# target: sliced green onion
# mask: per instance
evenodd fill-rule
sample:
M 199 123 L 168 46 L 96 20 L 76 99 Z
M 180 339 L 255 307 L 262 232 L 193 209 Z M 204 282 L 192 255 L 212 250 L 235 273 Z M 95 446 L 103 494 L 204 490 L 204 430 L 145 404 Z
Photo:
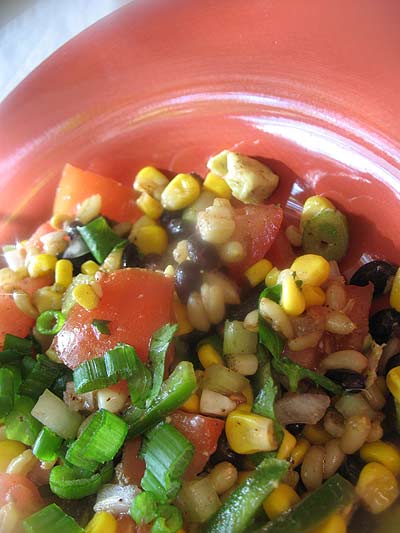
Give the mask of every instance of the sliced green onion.
M 325 520 L 333 514 L 351 506 L 355 498 L 355 493 L 353 485 L 338 474 L 335 474 L 320 487 L 307 496 L 290 510 L 284 513 L 257 530 L 257 532 L 280 533 L 302 533 L 305 531 L 313 531 Z
M 80 474 L 77 470 L 68 466 L 56 466 L 51 470 L 49 482 L 51 491 L 61 498 L 68 499 L 80 499 L 86 496 L 97 493 L 103 484 L 109 482 L 112 478 L 114 474 L 113 463 L 108 463 L 97 473 L 85 475 Z
M 101 463 L 112 460 L 119 450 L 124 442 L 128 431 L 128 426 L 124 420 L 116 415 L 106 410 L 101 409 L 92 416 L 89 423 L 82 432 L 78 439 L 71 444 L 66 454 L 67 461 L 73 465 L 83 468 L 87 468 L 87 464 L 92 465 L 94 462 Z
M 77 367 L 74 371 L 74 384 L 77 394 L 108 387 L 109 385 L 117 383 L 120 379 L 127 379 L 136 374 L 143 364 L 137 355 L 135 349 L 131 346 L 120 342 L 116 347 L 105 353 L 103 357 L 99 357 L 86 361 Z
M 76 435 L 78 428 L 82 422 L 82 416 L 78 413 L 72 410 L 58 397 L 50 391 L 46 389 L 37 401 L 32 410 L 32 416 L 38 420 L 45 426 L 46 426 L 55 433 L 65 439 L 73 439 Z
M 67 367 L 61 364 L 62 370 L 61 368 L 61 373 L 56 379 L 50 389 L 52 392 L 62 399 L 63 399 L 63 393 L 65 392 L 67 383 L 73 381 L 73 371 Z
M 0 368 L 0 418 L 4 418 L 12 410 L 14 403 L 14 374 L 10 369 L 6 368 Z
M 275 459 L 265 458 L 250 474 L 245 481 L 238 486 L 224 502 L 220 509 L 211 519 L 206 529 L 207 533 L 224 533 L 228 531 L 231 533 L 241 533 L 247 529 L 258 509 L 266 498 L 278 485 L 280 481 L 287 471 L 289 466 L 288 462 Z M 292 531 L 288 529 L 284 531 Z
M 159 515 L 154 522 L 151 529 L 151 533 L 175 533 L 183 527 L 183 520 L 181 512 L 175 506 L 171 505 L 164 504 L 159 506 Z
M 45 389 L 50 388 L 62 370 L 62 365 L 51 361 L 46 355 L 39 354 L 33 367 L 21 384 L 20 389 L 20 393 L 24 395 L 29 396 L 36 399 L 43 393 Z
M 36 360 L 31 356 L 27 356 L 29 355 L 23 357 L 20 363 L 21 365 L 22 374 L 24 378 L 27 376 L 34 367 L 36 363 Z
M 262 387 L 259 391 L 254 401 L 252 411 L 257 414 L 272 419 L 275 423 L 274 425 L 275 433 L 279 442 L 283 439 L 283 429 L 280 423 L 279 423 L 275 414 L 275 410 L 274 405 L 279 391 L 271 372 L 271 366 L 268 361 L 262 368 L 262 372 L 264 380 L 264 383 Z
M 48 462 L 55 461 L 58 456 L 58 452 L 61 446 L 63 439 L 59 436 L 53 432 L 47 427 L 43 427 L 38 436 L 33 446 L 32 452 L 39 460 Z
M 132 376 L 128 379 L 128 383 L 131 401 L 132 404 L 139 407 L 143 407 L 150 392 L 152 384 L 152 378 L 150 370 L 138 359 L 137 369 Z
M 103 263 L 106 258 L 115 246 L 124 242 L 124 240 L 114 233 L 107 222 L 105 218 L 100 216 L 86 225 L 77 228 L 80 234 L 94 257 L 99 264 Z
M 20 354 L 28 355 L 32 355 L 33 344 L 31 340 L 23 338 L 18 337 L 11 334 L 6 334 L 3 347 L 4 350 L 12 350 Z
M 6 434 L 7 439 L 19 441 L 29 446 L 33 445 L 43 425 L 30 414 L 35 404 L 34 400 L 32 398 L 23 396 L 17 396 L 15 399 L 13 408 L 5 418 Z
M 107 376 L 104 358 L 103 357 L 99 357 L 84 362 L 75 369 L 73 373 L 74 386 L 76 393 L 83 393 L 107 387 L 112 384 L 116 383 L 116 380 L 112 379 Z
M 175 498 L 181 485 L 181 478 L 193 458 L 194 450 L 193 444 L 185 437 L 172 425 L 165 423 L 157 426 L 147 433 L 142 445 L 142 456 L 146 464 L 146 469 L 141 482 L 142 489 L 151 492 L 161 501 L 170 501 Z
M 126 411 L 124 418 L 129 426 L 129 435 L 132 437 L 140 435 L 159 422 L 166 416 L 175 410 L 185 402 L 191 395 L 197 387 L 197 382 L 192 363 L 185 361 L 179 363 L 167 379 L 163 383 L 159 393 L 150 407 L 143 409 L 133 406 Z
M 132 502 L 129 512 L 130 515 L 137 525 L 148 524 L 154 520 L 158 515 L 158 501 L 155 495 L 150 492 L 145 491 L 136 495 Z
M 110 335 L 110 331 L 109 326 L 110 322 L 109 320 L 93 319 L 92 322 L 92 326 L 96 328 L 100 334 Z
M 151 391 L 147 399 L 146 405 L 149 406 L 152 402 L 159 392 L 163 381 L 165 369 L 165 362 L 167 351 L 177 329 L 177 325 L 167 324 L 160 328 L 152 335 L 149 352 L 149 360 L 151 364 L 153 372 L 153 382 Z
M 25 533 L 53 533 L 56 531 L 64 533 L 85 533 L 85 530 L 80 527 L 72 517 L 64 513 L 64 512 L 59 506 L 53 503 L 35 513 L 24 520 L 23 525 Z
M 281 297 L 282 293 L 282 284 L 278 284 L 272 287 L 267 287 L 261 292 L 259 296 L 259 301 L 263 298 L 267 298 L 279 304 L 280 302 Z
M 61 329 L 66 319 L 64 315 L 60 311 L 54 310 L 47 310 L 40 314 L 36 321 L 36 328 L 39 333 L 45 335 L 56 335 Z

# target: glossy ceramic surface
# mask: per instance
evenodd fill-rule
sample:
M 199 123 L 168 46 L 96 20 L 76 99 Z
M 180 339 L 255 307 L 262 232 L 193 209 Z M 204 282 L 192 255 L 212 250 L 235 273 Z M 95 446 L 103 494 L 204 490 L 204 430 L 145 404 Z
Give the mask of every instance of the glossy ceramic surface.
M 400 3 L 396 0 L 338 0 L 334 2 L 313 0 L 138 0 L 80 34 L 37 69 L 0 105 L 0 243 L 27 236 L 51 211 L 53 193 L 65 161 L 129 182 L 140 166 L 150 163 L 165 169 L 204 172 L 207 156 L 226 147 L 264 158 L 282 178 L 280 189 L 272 200 L 287 204 L 289 213 L 295 213 L 300 199 L 311 189 L 326 195 L 350 216 L 352 252 L 344 268 L 351 270 L 365 253 L 397 261 L 400 248 L 400 64 L 398 58 L 400 47 Z

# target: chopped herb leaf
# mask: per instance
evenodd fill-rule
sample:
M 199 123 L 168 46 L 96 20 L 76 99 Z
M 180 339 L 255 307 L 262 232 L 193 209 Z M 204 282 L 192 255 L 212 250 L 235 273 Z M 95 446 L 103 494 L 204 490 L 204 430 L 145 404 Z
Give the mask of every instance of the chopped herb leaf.
M 110 331 L 109 326 L 110 322 L 109 320 L 93 319 L 92 324 L 101 334 L 110 335 Z

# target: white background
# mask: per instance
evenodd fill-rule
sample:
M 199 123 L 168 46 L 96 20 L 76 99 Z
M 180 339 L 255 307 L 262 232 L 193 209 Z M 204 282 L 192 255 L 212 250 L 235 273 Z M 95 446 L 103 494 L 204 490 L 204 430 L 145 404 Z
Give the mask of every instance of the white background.
M 132 0 L 0 0 L 0 101 L 4 99 L 26 76 L 58 48 L 74 36 L 101 18 Z

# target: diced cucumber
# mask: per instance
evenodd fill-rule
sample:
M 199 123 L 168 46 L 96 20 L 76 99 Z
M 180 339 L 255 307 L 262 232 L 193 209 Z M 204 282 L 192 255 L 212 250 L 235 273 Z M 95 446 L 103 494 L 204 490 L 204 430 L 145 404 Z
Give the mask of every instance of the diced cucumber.
M 305 224 L 303 233 L 302 246 L 305 253 L 311 253 L 320 255 L 329 260 L 339 260 L 343 258 L 347 251 L 349 240 L 348 226 L 346 217 L 339 211 L 335 209 L 325 209 L 314 216 Z
M 212 365 L 207 367 L 204 373 L 202 388 L 208 389 L 221 394 L 227 394 L 238 393 L 245 389 L 249 385 L 249 381 L 242 375 L 221 365 Z
M 257 333 L 246 330 L 243 325 L 243 322 L 239 321 L 227 321 L 225 323 L 224 333 L 223 352 L 225 354 L 256 354 L 258 338 L 257 337 Z
M 354 486 L 338 474 L 336 474 L 328 480 L 319 488 L 307 496 L 301 501 L 290 511 L 279 516 L 274 520 L 268 523 L 264 526 L 254 531 L 254 533 L 308 533 L 312 531 L 332 514 L 341 510 L 345 507 L 352 504 L 355 498 Z

